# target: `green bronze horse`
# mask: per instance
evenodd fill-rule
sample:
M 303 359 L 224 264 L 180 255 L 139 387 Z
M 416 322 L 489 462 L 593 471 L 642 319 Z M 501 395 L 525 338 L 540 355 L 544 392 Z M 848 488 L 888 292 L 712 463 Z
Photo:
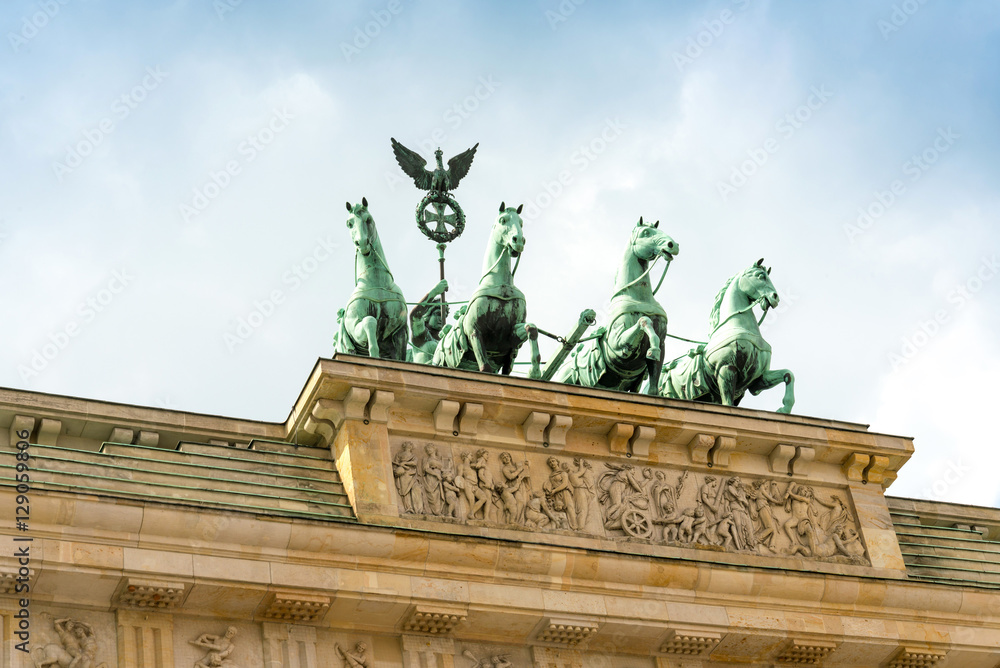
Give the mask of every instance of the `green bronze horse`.
M 645 223 L 641 217 L 633 230 L 617 274 L 607 328 L 595 338 L 580 345 L 555 373 L 554 381 L 637 393 L 645 378 L 650 378 L 650 394 L 656 394 L 663 357 L 663 341 L 667 328 L 667 314 L 655 299 L 649 275 L 657 258 L 665 258 L 668 264 L 679 251 L 679 244 L 658 229 L 658 223 Z
M 526 322 L 526 301 L 524 295 L 513 283 L 511 259 L 519 256 L 523 251 L 525 243 L 520 215 L 523 205 L 516 209 L 501 203 L 498 217 L 493 226 L 483 265 L 483 275 L 467 306 L 461 313 L 458 323 L 443 334 L 432 359 L 433 365 L 509 375 L 519 348 L 527 339 L 531 341 L 533 356 L 532 377 L 538 377 L 537 330 Z
M 766 309 L 778 306 L 779 297 L 770 277 L 770 268 L 764 268 L 762 259 L 744 271 L 729 279 L 717 295 L 710 317 L 711 334 L 707 342 L 670 364 L 664 371 L 660 392 L 662 396 L 737 406 L 748 389 L 754 396 L 783 382 L 786 386 L 782 407 L 777 412 L 790 413 L 794 403 L 794 376 L 788 369 L 770 370 L 771 347 L 763 338 L 752 308 L 756 303 Z
M 346 204 L 349 216 L 346 222 L 355 247 L 355 286 L 344 312 L 336 342 L 336 352 L 405 361 L 408 337 L 406 304 L 402 292 L 396 284 L 386 261 L 375 223 L 368 209 L 367 199 L 363 198 L 360 204 Z

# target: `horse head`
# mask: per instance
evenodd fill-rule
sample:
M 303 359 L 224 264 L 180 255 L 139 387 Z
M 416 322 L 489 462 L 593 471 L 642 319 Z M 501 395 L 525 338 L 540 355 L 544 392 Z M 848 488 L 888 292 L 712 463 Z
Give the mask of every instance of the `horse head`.
M 500 246 L 510 251 L 512 257 L 516 257 L 523 251 L 525 240 L 522 229 L 522 221 L 520 214 L 523 208 L 523 204 L 516 208 L 508 207 L 502 202 L 499 209 L 499 215 L 493 227 L 493 237 Z
M 669 262 L 679 251 L 679 245 L 668 235 L 658 229 L 659 220 L 652 224 L 645 222 L 641 216 L 633 231 L 630 243 L 633 254 L 642 261 L 648 262 L 659 256 L 664 256 Z
M 763 266 L 763 257 L 740 275 L 738 288 L 753 301 L 765 300 L 770 308 L 778 307 L 779 297 L 775 287 L 771 281 L 769 275 L 772 268 Z
M 350 214 L 346 222 L 356 249 L 362 256 L 368 256 L 371 252 L 375 236 L 374 229 L 374 221 L 368 209 L 367 199 L 363 197 L 361 203 L 352 205 L 348 201 L 345 206 Z

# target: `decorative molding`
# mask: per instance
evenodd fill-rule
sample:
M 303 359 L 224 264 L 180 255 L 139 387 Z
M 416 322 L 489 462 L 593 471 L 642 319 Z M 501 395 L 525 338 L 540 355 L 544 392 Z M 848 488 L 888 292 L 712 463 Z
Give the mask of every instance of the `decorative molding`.
M 871 455 L 870 463 L 864 471 L 864 480 L 869 483 L 878 485 L 882 485 L 884 481 L 886 471 L 889 465 L 889 458 L 881 455 Z
M 175 668 L 173 633 L 173 615 L 133 610 L 119 610 L 117 613 L 118 665 L 124 668 L 135 666 L 146 668 Z
M 838 647 L 837 643 L 825 641 L 811 640 L 791 639 L 781 651 L 775 659 L 776 663 L 800 666 L 820 665 L 826 657 Z
M 583 668 L 583 655 L 581 651 L 561 648 L 542 646 L 531 646 L 532 657 L 534 668 Z
M 771 472 L 778 474 L 791 474 L 791 460 L 795 457 L 796 453 L 794 446 L 783 444 L 777 444 L 768 456 L 768 461 Z
M 264 665 L 270 668 L 315 668 L 319 667 L 316 644 L 317 635 L 315 627 L 297 626 L 285 623 L 263 622 L 262 627 Z
M 40 445 L 56 446 L 62 429 L 62 421 L 48 418 L 43 418 L 40 422 L 35 440 Z
M 932 668 L 939 665 L 947 657 L 947 651 L 943 650 L 939 650 L 921 649 L 903 646 L 899 651 L 885 666 L 885 668 Z
M 455 420 L 461 408 L 460 402 L 443 399 L 439 401 L 432 414 L 434 423 L 435 430 L 439 433 L 446 433 L 454 435 L 458 435 L 455 428 Z
M 545 431 L 549 424 L 551 418 L 550 414 L 535 411 L 530 413 L 522 424 L 525 440 L 529 443 L 541 445 L 545 440 Z
M 710 465 L 709 456 L 709 452 L 715 444 L 715 438 L 707 434 L 695 434 L 687 444 L 687 448 L 690 454 L 692 463 L 706 465 Z
M 804 446 L 796 446 L 796 455 L 791 462 L 791 472 L 796 475 L 808 475 L 812 468 L 812 464 L 816 455 L 814 447 Z
M 718 646 L 722 639 L 722 634 L 701 630 L 677 628 L 670 630 L 662 642 L 659 649 L 660 653 L 689 656 L 706 656 Z
M 136 445 L 148 447 L 156 447 L 159 442 L 159 433 L 150 431 L 139 431 L 136 437 Z
M 609 448 L 612 453 L 625 455 L 628 451 L 628 444 L 635 430 L 634 425 L 623 423 L 614 423 L 607 434 L 609 444 Z
M 454 668 L 455 643 L 451 638 L 420 636 L 411 636 L 403 635 L 402 640 L 403 668 Z
M 863 474 L 871 459 L 871 455 L 860 453 L 853 453 L 847 457 L 842 466 L 842 470 L 849 481 L 860 482 L 863 480 Z
M 113 428 L 108 438 L 108 442 L 118 444 L 124 444 L 128 445 L 132 444 L 135 436 L 134 430 L 120 427 Z
M 15 415 L 11 424 L 9 432 L 10 436 L 10 448 L 14 449 L 18 440 L 22 440 L 16 435 L 20 431 L 28 431 L 28 440 L 30 440 L 36 421 L 34 417 L 19 415 Z
M 454 628 L 467 617 L 467 608 L 435 606 L 416 605 L 402 626 L 403 631 L 437 635 L 445 635 L 451 633 Z
M 467 402 L 462 405 L 458 415 L 459 433 L 462 436 L 475 436 L 478 430 L 478 426 L 484 410 L 483 404 L 477 403 Z
M 543 445 L 548 444 L 549 447 L 560 449 L 565 446 L 567 434 L 573 423 L 572 417 L 565 415 L 553 415 L 544 434 L 544 438 Z
M 395 398 L 394 393 L 383 390 L 375 390 L 371 399 L 366 406 L 367 410 L 367 418 L 370 422 L 381 423 L 383 424 L 388 422 L 389 410 Z
M 18 584 L 27 583 L 31 582 L 35 575 L 35 571 L 30 569 L 27 579 L 18 580 L 19 574 L 16 568 L 12 570 L 4 569 L 0 571 L 0 595 L 4 595 L 13 596 L 17 593 L 16 590 Z
M 637 426 L 634 433 L 629 441 L 629 451 L 632 455 L 643 459 L 647 459 L 649 455 L 649 447 L 656 435 L 656 431 L 653 427 L 645 426 Z
M 588 619 L 572 618 L 546 618 L 535 635 L 537 641 L 570 647 L 575 647 L 597 633 L 600 627 L 597 621 Z
M 132 578 L 124 578 L 112 598 L 112 607 L 146 609 L 160 611 L 167 611 L 177 609 L 183 602 L 187 587 L 186 583 L 157 581 Z
M 298 592 L 271 592 L 264 598 L 262 617 L 269 620 L 275 620 L 290 623 L 313 623 L 321 621 L 329 609 L 332 601 L 329 596 L 307 594 Z
M 730 464 L 730 454 L 735 450 L 736 442 L 735 437 L 729 436 L 717 436 L 713 446 L 709 452 L 709 459 L 712 465 L 718 467 L 728 467 Z

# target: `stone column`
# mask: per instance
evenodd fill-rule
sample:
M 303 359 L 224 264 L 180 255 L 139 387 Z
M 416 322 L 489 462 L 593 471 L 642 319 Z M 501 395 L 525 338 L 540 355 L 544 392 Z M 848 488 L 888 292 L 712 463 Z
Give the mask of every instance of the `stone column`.
M 425 636 L 402 636 L 403 668 L 454 668 L 454 660 L 455 648 L 453 639 Z
M 264 662 L 264 668 L 318 668 L 316 644 L 316 631 L 314 627 L 277 623 L 265 622 L 262 626 Z M 288 662 L 283 661 L 287 654 Z
M 119 668 L 174 668 L 173 637 L 173 617 L 168 614 L 127 610 L 117 610 L 117 627 Z

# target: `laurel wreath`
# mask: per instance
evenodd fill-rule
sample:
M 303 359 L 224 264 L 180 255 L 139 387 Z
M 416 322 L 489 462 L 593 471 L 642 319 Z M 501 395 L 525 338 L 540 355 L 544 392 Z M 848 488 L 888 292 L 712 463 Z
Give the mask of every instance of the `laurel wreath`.
M 438 243 L 448 243 L 461 235 L 465 226 L 465 214 L 455 199 L 448 192 L 431 191 L 417 204 L 415 215 L 418 226 L 423 234 L 430 239 Z M 431 203 L 445 204 L 450 205 L 456 216 L 454 228 L 445 232 L 440 232 L 436 229 L 431 229 L 423 218 L 423 213 Z

